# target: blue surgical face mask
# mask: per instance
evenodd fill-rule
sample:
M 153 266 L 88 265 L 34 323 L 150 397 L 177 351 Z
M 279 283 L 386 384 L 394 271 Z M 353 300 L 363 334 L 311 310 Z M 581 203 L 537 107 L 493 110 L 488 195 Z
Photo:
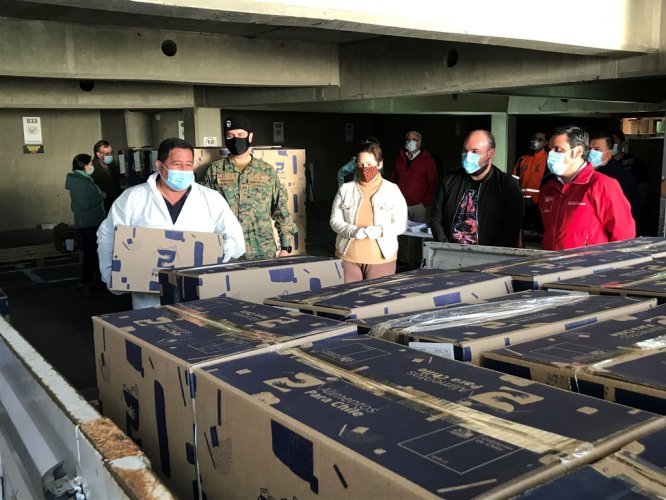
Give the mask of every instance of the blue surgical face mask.
M 467 173 L 471 175 L 477 173 L 481 168 L 479 161 L 482 156 L 472 152 L 467 152 L 462 154 L 461 158 L 462 162 L 462 167 Z
M 612 150 L 612 155 L 614 156 L 618 154 L 619 150 L 618 144 L 614 144 Z
M 103 159 L 103 162 L 106 164 L 111 164 L 113 161 L 113 156 L 111 155 L 105 155 Z
M 603 154 L 601 151 L 595 150 L 591 150 L 588 154 L 588 160 L 592 165 L 594 168 L 599 167 L 602 163 Z
M 176 191 L 183 191 L 190 187 L 194 180 L 194 171 L 172 170 L 166 169 L 166 167 L 163 168 L 168 171 L 168 175 L 166 179 L 162 176 L 168 186 L 172 189 Z
M 560 176 L 564 174 L 568 168 L 564 161 L 565 154 L 560 152 L 550 151 L 548 154 L 547 162 L 547 166 L 550 171 L 555 175 Z
M 405 142 L 405 149 L 410 152 L 412 152 L 416 151 L 417 147 L 417 142 L 414 140 L 410 140 Z

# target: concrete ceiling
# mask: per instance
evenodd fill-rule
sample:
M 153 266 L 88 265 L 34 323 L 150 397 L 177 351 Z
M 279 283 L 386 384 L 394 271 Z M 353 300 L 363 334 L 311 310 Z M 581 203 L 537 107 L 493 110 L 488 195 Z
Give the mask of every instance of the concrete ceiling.
M 138 101 L 127 97 L 141 87 L 146 94 L 159 87 L 159 102 L 167 101 L 170 93 L 178 94 L 177 106 L 187 102 L 190 94 L 194 105 L 314 111 L 478 113 L 512 108 L 517 112 L 559 112 L 562 106 L 589 112 L 596 107 L 595 113 L 646 112 L 663 109 L 666 96 L 666 68 L 662 30 L 666 9 L 662 0 L 561 0 L 558 4 L 559 17 L 547 15 L 530 1 L 514 0 L 510 8 L 492 0 L 468 0 L 454 3 L 437 0 L 418 0 L 408 3 L 386 0 L 293 0 L 289 2 L 237 0 L 2 0 L 0 16 L 0 93 L 0 106 L 46 105 L 51 86 L 68 95 L 66 80 L 93 80 L 111 107 L 123 107 L 123 99 L 136 108 Z M 77 96 L 73 88 L 71 97 L 57 98 L 54 105 L 99 106 L 93 95 Z M 176 57 L 165 58 L 164 44 L 169 39 L 179 48 Z M 30 97 L 18 95 L 26 86 L 31 89 Z M 190 93 L 178 91 L 179 85 L 189 87 Z

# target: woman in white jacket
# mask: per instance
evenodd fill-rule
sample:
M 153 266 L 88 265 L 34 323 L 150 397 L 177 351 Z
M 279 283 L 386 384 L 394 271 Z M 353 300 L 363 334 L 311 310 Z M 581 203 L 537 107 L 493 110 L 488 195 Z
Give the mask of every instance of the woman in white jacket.
M 398 236 L 406 230 L 407 220 L 407 204 L 397 185 L 382 178 L 380 171 L 383 166 L 383 156 L 379 142 L 373 138 L 368 138 L 362 145 L 357 155 L 356 168 L 357 175 L 354 181 L 343 184 L 339 189 L 333 203 L 330 220 L 330 226 L 336 233 L 336 255 L 343 260 L 344 279 L 345 283 L 391 275 L 395 273 L 398 247 Z

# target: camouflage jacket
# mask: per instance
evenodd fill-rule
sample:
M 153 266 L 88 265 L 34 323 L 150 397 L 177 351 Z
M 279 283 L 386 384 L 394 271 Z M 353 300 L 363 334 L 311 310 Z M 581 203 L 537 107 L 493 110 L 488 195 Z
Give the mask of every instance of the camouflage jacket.
M 278 248 L 274 238 L 272 223 L 274 220 L 281 246 L 291 246 L 296 228 L 288 209 L 288 194 L 278 177 L 273 166 L 262 160 L 254 158 L 241 172 L 229 158 L 212 163 L 201 183 L 213 189 L 217 189 L 226 199 L 234 214 L 238 219 L 243 229 L 246 246 L 245 259 L 259 259 L 275 257 Z

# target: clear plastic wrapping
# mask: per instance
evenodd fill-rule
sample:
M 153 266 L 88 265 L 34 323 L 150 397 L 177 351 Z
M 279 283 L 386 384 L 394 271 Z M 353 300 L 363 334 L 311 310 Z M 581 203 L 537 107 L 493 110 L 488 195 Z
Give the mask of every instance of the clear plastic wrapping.
M 373 326 L 368 335 L 379 338 L 383 338 L 388 330 L 397 329 L 407 333 L 416 333 L 477 324 L 495 320 L 499 320 L 559 306 L 576 304 L 585 300 L 590 296 L 586 294 L 565 294 L 543 297 L 539 297 L 480 303 L 425 311 L 385 321 Z

